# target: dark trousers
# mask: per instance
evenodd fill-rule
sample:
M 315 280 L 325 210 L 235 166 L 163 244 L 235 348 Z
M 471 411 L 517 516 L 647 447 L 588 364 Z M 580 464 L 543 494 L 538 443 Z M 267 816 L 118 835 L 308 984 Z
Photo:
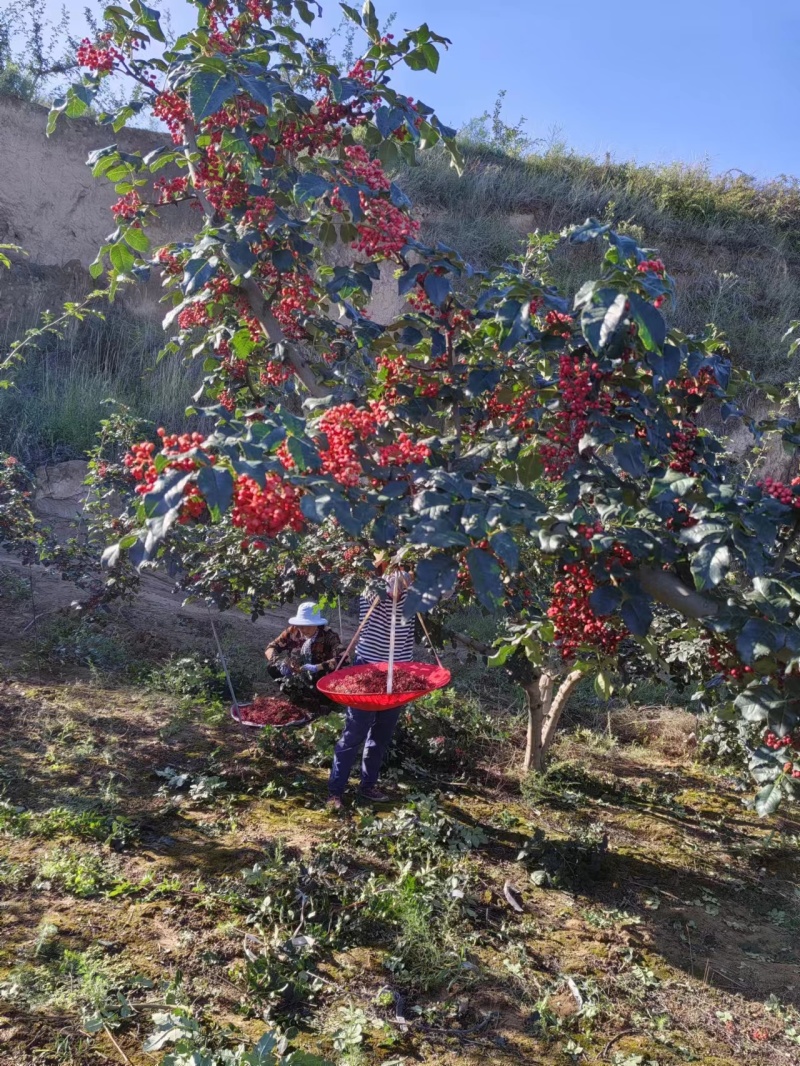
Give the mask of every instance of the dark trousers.
M 376 784 L 382 763 L 390 744 L 401 713 L 402 707 L 378 712 L 370 712 L 347 707 L 343 733 L 335 747 L 332 767 L 329 782 L 329 794 L 340 796 L 344 793 L 353 765 L 363 744 L 360 788 L 372 787 Z

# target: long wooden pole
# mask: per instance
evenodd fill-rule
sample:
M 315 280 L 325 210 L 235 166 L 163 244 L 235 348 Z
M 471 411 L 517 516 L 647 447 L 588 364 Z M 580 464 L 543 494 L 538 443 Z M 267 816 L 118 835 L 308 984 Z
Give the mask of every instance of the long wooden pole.
M 366 613 L 364 618 L 358 627 L 351 641 L 338 663 L 335 669 L 337 670 L 341 669 L 342 665 L 349 655 L 374 610 L 381 601 L 381 597 L 377 596 Z
M 397 616 L 398 592 L 400 581 L 398 573 L 391 576 L 393 582 L 392 595 L 392 608 L 390 630 L 390 639 L 387 676 L 387 694 L 391 695 L 393 691 L 395 647 Z

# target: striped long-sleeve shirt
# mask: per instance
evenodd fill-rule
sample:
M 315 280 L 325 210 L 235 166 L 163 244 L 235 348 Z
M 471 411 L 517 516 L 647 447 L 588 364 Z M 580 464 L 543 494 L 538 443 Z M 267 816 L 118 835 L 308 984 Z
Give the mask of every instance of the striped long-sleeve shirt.
M 358 640 L 355 653 L 357 658 L 365 662 L 387 662 L 389 657 L 393 600 L 389 598 L 380 602 L 372 613 Z M 414 656 L 415 632 L 414 620 L 404 619 L 403 610 L 408 592 L 404 590 L 398 597 L 396 606 L 395 662 L 411 662 Z M 359 623 L 363 620 L 374 598 L 363 596 L 359 597 Z

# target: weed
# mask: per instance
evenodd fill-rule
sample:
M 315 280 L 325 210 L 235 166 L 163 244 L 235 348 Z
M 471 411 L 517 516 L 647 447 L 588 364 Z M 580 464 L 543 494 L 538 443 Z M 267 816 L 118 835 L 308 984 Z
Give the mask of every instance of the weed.
M 7 605 L 15 604 L 29 600 L 31 596 L 30 582 L 11 567 L 0 566 L 0 603 Z
M 196 653 L 187 655 L 173 656 L 165 662 L 150 670 L 147 676 L 147 683 L 152 687 L 180 697 L 200 698 L 220 700 L 225 699 L 228 695 L 225 673 L 213 660 Z
M 103 632 L 95 623 L 88 620 L 69 617 L 55 617 L 43 622 L 38 630 L 37 653 L 42 660 L 66 666 L 82 666 L 90 668 L 96 676 L 119 674 L 131 671 L 135 664 L 131 661 L 130 646 L 116 638 Z
M 364 1038 L 364 1032 L 368 1025 L 367 1016 L 361 1008 L 356 1008 L 352 1006 L 340 1007 L 338 1012 L 341 1016 L 340 1025 L 333 1034 L 332 1039 L 334 1048 L 340 1052 L 345 1053 L 360 1045 Z
M 30 877 L 30 870 L 27 864 L 9 860 L 0 855 L 0 888 L 7 888 L 15 891 L 22 887 Z
M 69 894 L 81 898 L 96 896 L 112 890 L 124 889 L 129 884 L 122 879 L 99 857 L 89 852 L 77 852 L 63 847 L 47 854 L 39 866 L 38 877 L 39 885 L 52 885 L 62 889 Z
M 55 807 L 42 812 L 32 812 L 0 801 L 0 833 L 16 836 L 29 836 L 44 839 L 65 837 L 80 840 L 90 840 L 106 844 L 120 850 L 138 841 L 138 828 L 127 818 L 120 815 L 106 815 L 94 809 L 76 810 L 65 807 Z
M 69 1010 L 89 1016 L 105 1005 L 112 990 L 119 987 L 127 971 L 123 962 L 107 958 L 101 946 L 92 946 L 83 951 L 66 947 L 57 940 L 57 928 L 51 926 L 40 930 L 34 951 L 34 962 L 25 962 L 14 968 L 0 987 L 0 994 L 4 998 L 32 1010 L 54 1009 Z
M 165 796 L 171 791 L 180 791 L 188 786 L 188 798 L 195 803 L 201 803 L 213 801 L 226 787 L 225 777 L 209 774 L 180 772 L 167 765 L 165 769 L 155 771 L 156 775 L 166 780 L 166 784 L 160 788 L 158 794 Z
M 577 832 L 574 837 L 563 839 L 548 839 L 544 831 L 537 827 L 532 835 L 518 853 L 517 860 L 532 869 L 531 878 L 538 886 L 551 885 L 555 886 L 574 885 L 587 878 L 595 879 L 601 871 L 609 840 L 601 825 L 593 825 Z
M 467 974 L 464 967 L 466 946 L 465 931 L 459 893 L 463 897 L 463 889 L 455 888 L 432 873 L 407 874 L 397 881 L 384 899 L 383 916 L 393 924 L 396 930 L 390 952 L 384 963 L 398 981 L 420 991 L 427 992 L 438 989 Z
M 446 855 L 460 855 L 481 847 L 486 841 L 486 834 L 479 828 L 469 826 L 447 814 L 432 797 L 421 795 L 412 798 L 406 805 L 385 818 L 379 819 L 372 815 L 364 815 L 357 821 L 356 838 L 361 846 L 376 848 L 393 857 L 423 864 Z

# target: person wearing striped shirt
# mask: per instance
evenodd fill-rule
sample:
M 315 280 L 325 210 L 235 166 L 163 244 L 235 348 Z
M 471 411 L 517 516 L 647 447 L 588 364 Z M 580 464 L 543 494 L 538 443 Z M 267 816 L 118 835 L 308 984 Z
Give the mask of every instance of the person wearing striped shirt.
M 345 713 L 344 731 L 335 747 L 329 783 L 329 808 L 340 810 L 343 804 L 343 797 L 353 765 L 363 747 L 359 792 L 363 798 L 376 802 L 385 801 L 388 797 L 377 788 L 377 780 L 401 713 L 401 707 L 375 712 L 362 711 L 348 706 Z M 396 662 L 409 662 L 413 660 L 415 631 L 413 621 L 405 619 L 403 611 L 411 579 L 407 573 L 398 571 L 385 578 L 389 596 L 375 607 L 358 639 L 354 659 L 356 665 L 389 661 L 392 609 L 396 610 L 396 625 L 394 658 Z M 363 621 L 373 601 L 362 595 L 359 600 L 359 622 Z M 378 564 L 384 571 L 386 564 Z

